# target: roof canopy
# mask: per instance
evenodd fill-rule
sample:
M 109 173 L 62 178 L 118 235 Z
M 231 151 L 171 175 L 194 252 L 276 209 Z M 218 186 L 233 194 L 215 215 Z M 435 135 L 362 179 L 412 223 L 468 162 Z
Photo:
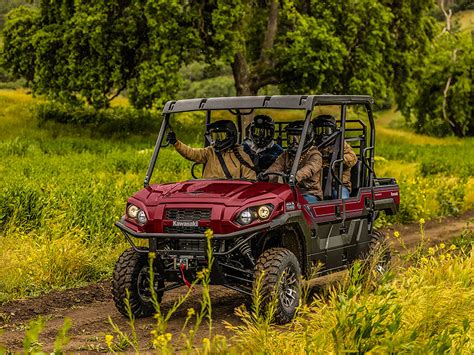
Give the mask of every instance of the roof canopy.
M 207 98 L 189 99 L 174 101 L 168 101 L 163 109 L 163 113 L 172 113 L 203 110 L 258 109 L 262 108 L 271 109 L 299 109 L 310 110 L 317 105 L 338 105 L 345 104 L 352 105 L 356 104 L 373 105 L 373 100 L 370 96 L 364 95 L 277 95 L 275 96 L 251 96 L 229 97 Z

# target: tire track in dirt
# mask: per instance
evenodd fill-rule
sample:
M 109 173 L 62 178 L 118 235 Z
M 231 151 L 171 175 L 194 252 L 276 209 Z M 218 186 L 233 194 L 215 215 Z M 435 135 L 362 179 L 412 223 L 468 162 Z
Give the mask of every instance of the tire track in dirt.
M 118 313 L 113 303 L 110 290 L 110 281 L 92 284 L 81 288 L 62 291 L 56 291 L 34 298 L 12 301 L 0 306 L 0 329 L 4 332 L 0 336 L 0 343 L 11 351 L 21 351 L 25 330 L 29 321 L 41 315 L 47 321 L 39 339 L 44 351 L 50 352 L 54 350 L 54 341 L 58 330 L 62 327 L 65 317 L 71 318 L 73 324 L 69 333 L 71 340 L 63 350 L 67 352 L 107 351 L 104 344 L 104 335 L 112 332 L 112 327 L 108 321 L 109 317 L 124 331 L 129 331 L 129 326 L 126 319 Z M 221 286 L 211 286 L 213 321 L 213 334 L 231 335 L 231 332 L 223 325 L 224 320 L 233 324 L 241 324 L 240 320 L 234 313 L 235 308 L 245 303 L 247 299 L 244 295 Z M 424 227 L 429 243 L 435 244 L 458 235 L 466 228 L 473 230 L 474 220 L 474 209 L 457 218 L 453 217 L 427 222 Z M 199 309 L 202 294 L 200 286 L 196 288 L 169 321 L 168 330 L 173 336 L 173 342 L 178 345 L 181 341 L 179 335 L 189 308 Z M 420 224 L 395 225 L 383 231 L 392 234 L 395 230 L 399 231 L 402 240 L 409 249 L 420 243 Z M 155 323 L 155 318 L 136 319 L 136 329 L 142 350 L 149 348 L 150 333 Z M 178 297 L 186 293 L 186 287 L 166 292 L 162 302 L 162 312 L 167 312 Z M 196 339 L 207 336 L 207 328 L 204 323 L 196 335 Z M 401 244 L 392 238 L 394 248 L 401 251 Z M 326 282 L 331 282 L 332 277 Z

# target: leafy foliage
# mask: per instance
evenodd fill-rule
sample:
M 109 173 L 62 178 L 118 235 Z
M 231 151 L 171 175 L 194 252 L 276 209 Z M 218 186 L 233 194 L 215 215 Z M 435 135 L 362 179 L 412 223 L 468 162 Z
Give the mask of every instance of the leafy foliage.
M 420 56 L 417 52 L 412 55 L 414 69 L 413 74 L 406 82 L 397 98 L 398 105 L 415 130 L 420 133 L 442 136 L 453 134 L 459 137 L 474 136 L 474 108 L 472 104 L 472 69 L 474 65 L 474 54 L 472 36 L 468 31 L 460 32 L 445 29 L 434 39 L 425 56 Z
M 50 97 L 78 104 L 85 101 L 96 108 L 107 107 L 111 98 L 126 89 L 132 103 L 137 107 L 150 107 L 157 105 L 178 92 L 183 83 L 178 72 L 183 65 L 199 59 L 210 64 L 223 63 L 231 67 L 237 95 L 256 94 L 270 85 L 278 85 L 282 91 L 290 93 L 302 92 L 363 93 L 386 99 L 394 88 L 398 89 L 410 75 L 413 63 L 409 53 L 415 51 L 421 56 L 432 35 L 432 18 L 426 16 L 433 3 L 428 0 L 399 2 L 395 1 L 350 0 L 346 1 L 270 1 L 266 2 L 221 0 L 214 2 L 202 1 L 188 2 L 156 0 L 126 1 L 113 0 L 106 2 L 61 0 L 63 1 L 41 1 L 40 10 L 19 8 L 9 14 L 5 32 L 4 64 L 16 75 L 24 77 L 33 83 L 33 89 Z M 220 88 L 229 89 L 230 77 L 219 81 Z M 197 88 L 190 92 L 213 94 L 212 90 Z

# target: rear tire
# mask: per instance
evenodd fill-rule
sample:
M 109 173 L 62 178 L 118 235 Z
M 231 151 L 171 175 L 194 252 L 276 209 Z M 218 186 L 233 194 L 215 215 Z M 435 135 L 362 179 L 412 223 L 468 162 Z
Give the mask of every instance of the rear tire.
M 391 259 L 391 255 L 390 246 L 388 241 L 386 237 L 380 232 L 376 230 L 373 230 L 370 240 L 369 247 L 368 256 L 369 266 L 371 263 L 371 261 L 375 259 L 375 263 L 371 265 L 375 268 L 377 275 L 381 277 L 388 271 L 388 267 L 390 263 Z
M 258 285 L 260 288 L 261 299 L 263 309 L 266 309 L 271 302 L 276 302 L 273 320 L 278 324 L 284 324 L 290 322 L 294 316 L 300 303 L 301 293 L 301 271 L 299 263 L 295 255 L 287 249 L 283 248 L 271 248 L 263 253 L 258 259 L 255 269 L 254 286 L 254 295 Z
M 112 281 L 112 293 L 115 304 L 119 312 L 124 316 L 128 317 L 125 300 L 127 297 L 126 289 L 129 291 L 129 299 L 131 312 L 134 317 L 138 318 L 147 317 L 153 315 L 155 310 L 151 298 L 149 272 L 149 262 L 147 254 L 137 252 L 130 248 L 122 253 L 115 265 Z M 155 271 L 154 278 L 155 284 L 155 288 L 164 288 L 164 282 Z M 157 302 L 161 302 L 163 292 L 157 292 Z

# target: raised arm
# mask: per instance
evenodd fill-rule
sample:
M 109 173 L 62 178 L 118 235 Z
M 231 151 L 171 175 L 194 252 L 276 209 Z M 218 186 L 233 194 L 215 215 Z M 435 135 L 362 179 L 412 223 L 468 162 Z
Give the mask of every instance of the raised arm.
M 211 147 L 201 148 L 192 148 L 181 142 L 181 141 L 177 140 L 174 144 L 175 149 L 185 158 L 192 161 L 199 163 L 206 163 L 209 157 L 209 149 L 213 149 Z

